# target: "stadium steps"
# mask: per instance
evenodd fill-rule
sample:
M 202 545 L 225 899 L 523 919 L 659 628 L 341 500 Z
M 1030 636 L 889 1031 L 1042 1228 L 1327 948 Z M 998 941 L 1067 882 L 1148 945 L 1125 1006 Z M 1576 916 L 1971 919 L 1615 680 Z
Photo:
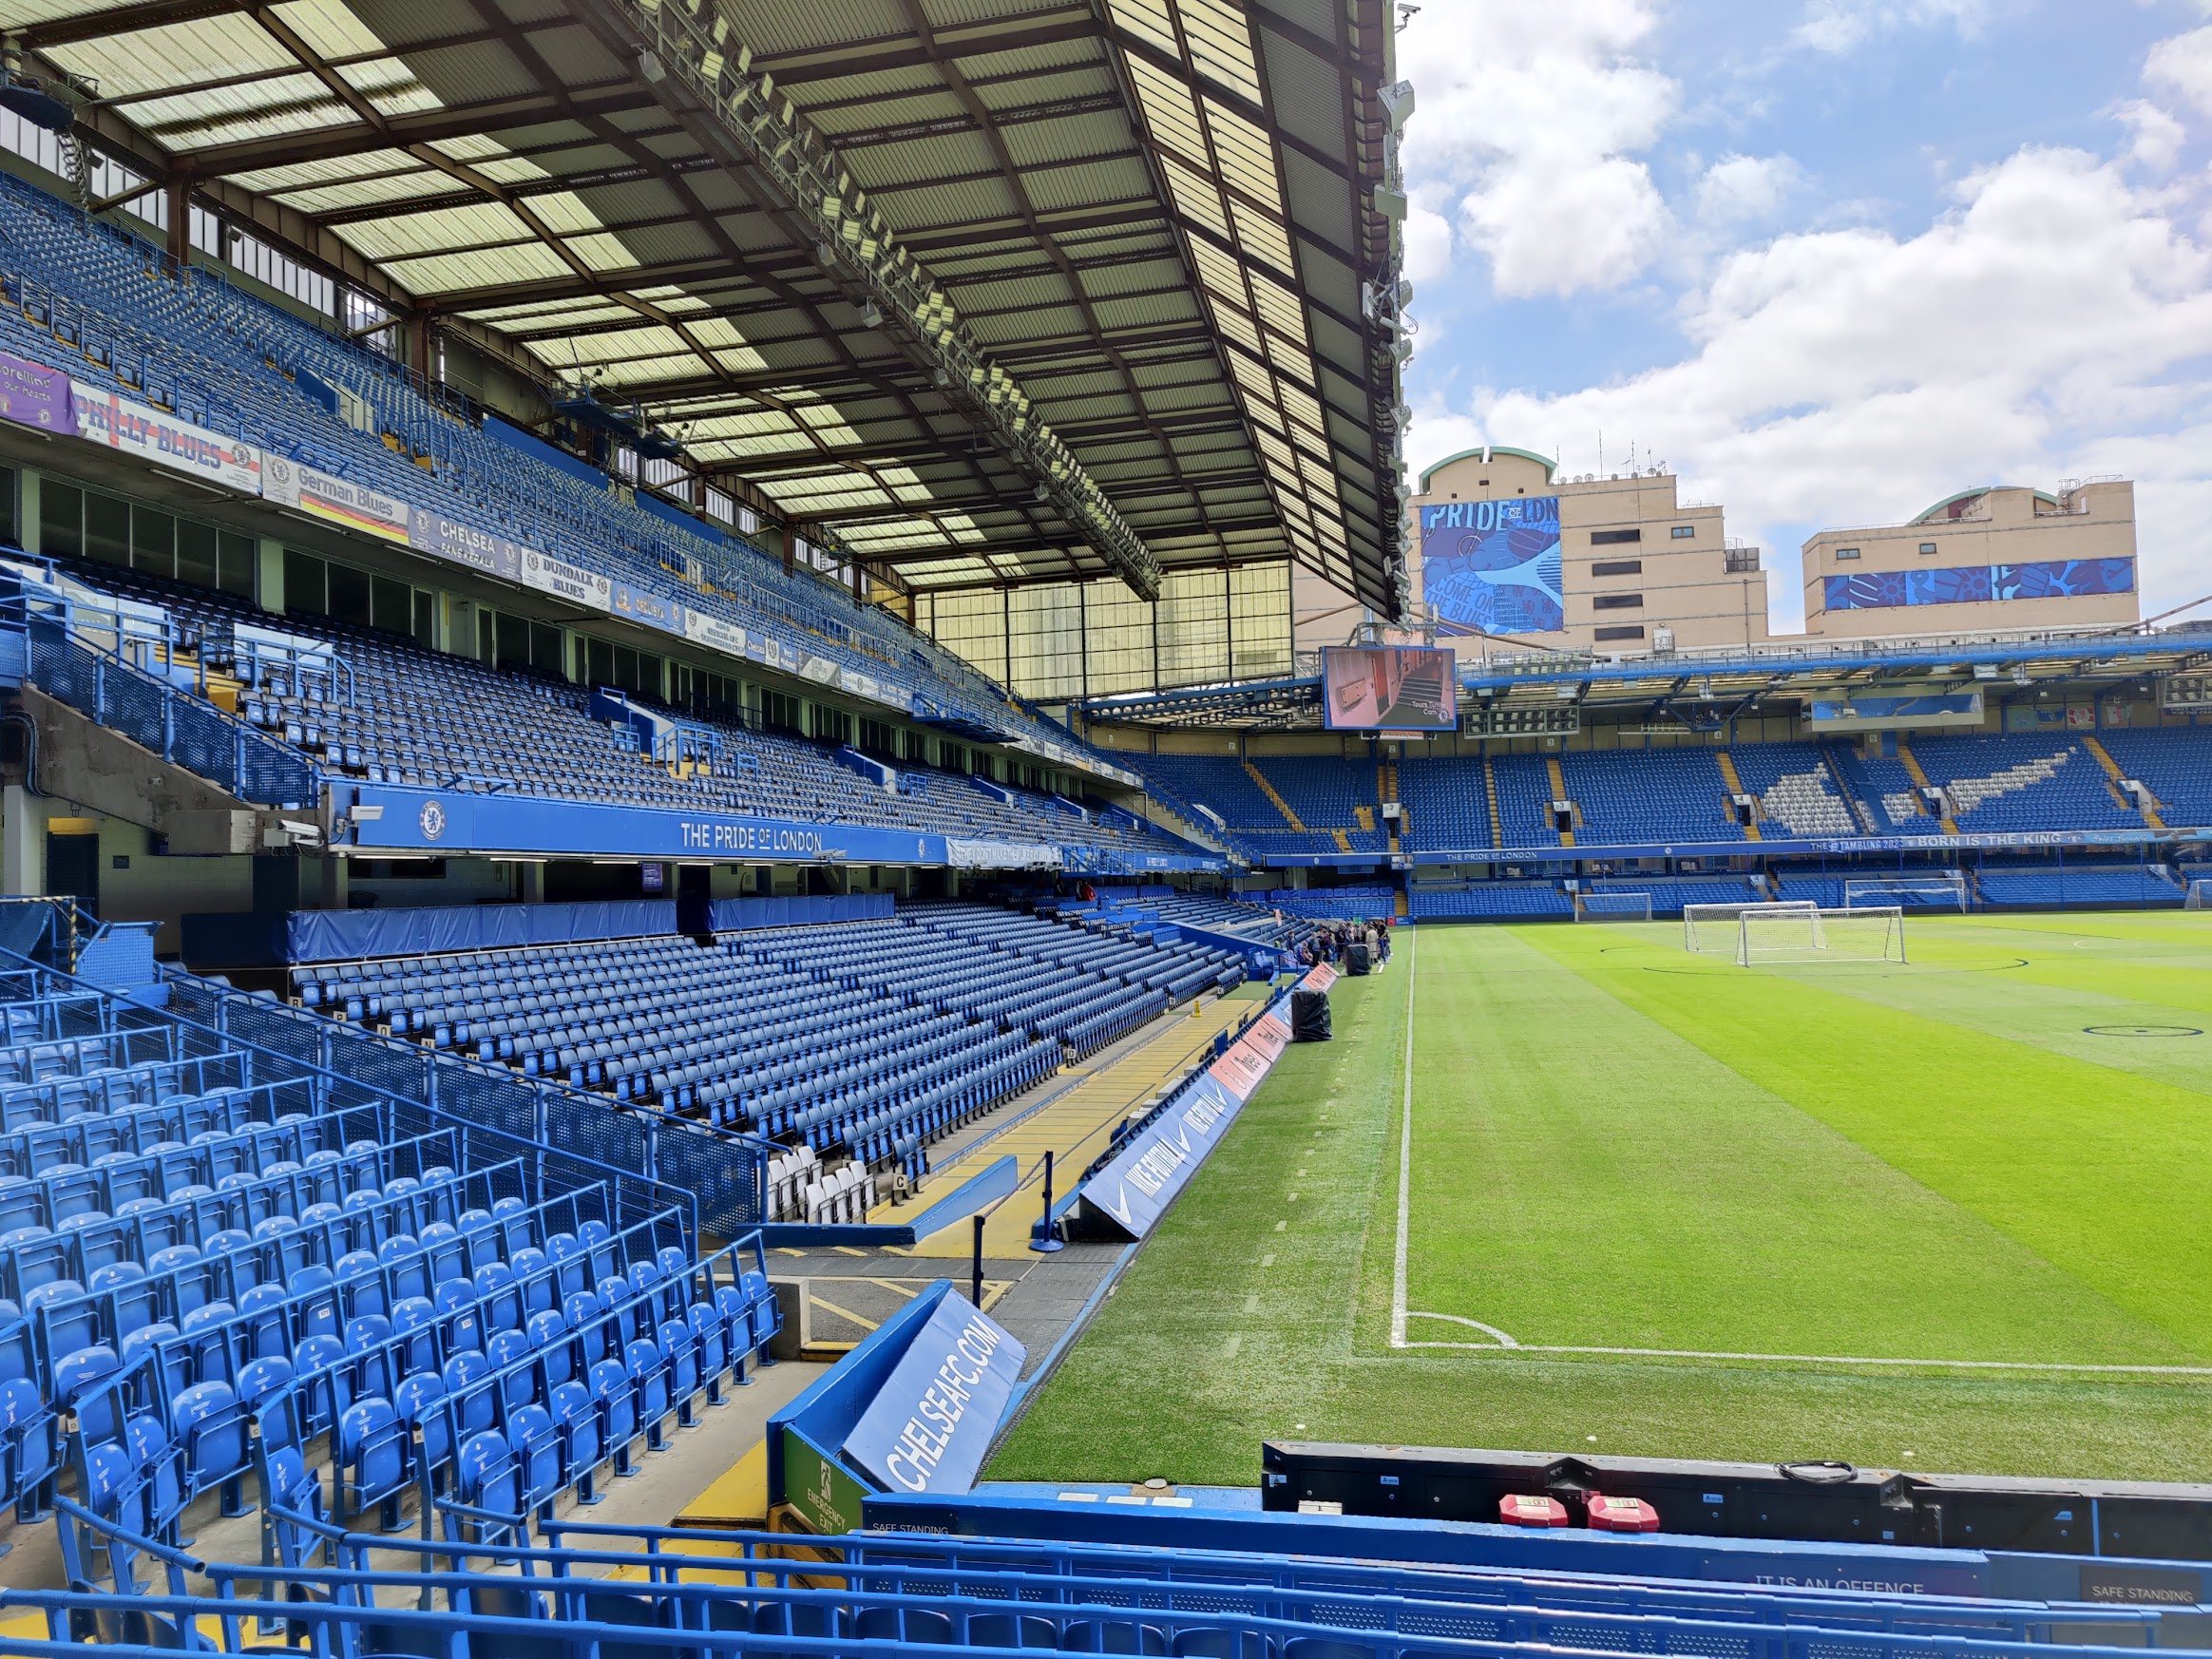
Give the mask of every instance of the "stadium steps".
M 1304 832 L 1308 829 L 1298 817 L 1285 799 L 1249 758 L 1242 760 L 1243 768 L 1256 786 L 1284 817 L 1288 828 L 1294 830 Z
M 1885 832 L 1892 828 L 1879 807 L 1877 792 L 1867 788 L 1864 772 L 1835 751 L 1829 742 L 1822 740 L 1817 745 L 1821 761 L 1860 832 L 1868 834 Z
M 1394 918 L 1403 921 L 1410 915 L 1409 894 L 1405 888 L 1401 887 L 1394 891 Z
M 1353 850 L 1348 839 L 1347 832 L 1340 828 L 1328 831 L 1335 841 L 1339 850 L 1348 854 Z
M 1364 804 L 1355 806 L 1354 811 L 1357 826 L 1362 831 L 1372 832 L 1375 828 L 1375 817 L 1374 809 Z
M 2102 743 L 2093 734 L 2083 734 L 2082 743 L 2106 773 L 2109 790 L 2116 803 L 2126 810 L 2138 810 L 2150 828 L 2163 830 L 2166 828 L 2159 805 L 2146 787 L 2139 783 L 2140 794 L 2131 797 L 2123 786 L 2124 774 L 2118 764 Z
M 1716 752 L 1716 759 L 1731 799 L 1730 803 L 1731 814 L 1734 810 L 1734 797 L 1748 794 L 1742 782 L 1733 758 L 1726 748 Z M 1746 840 L 1756 842 L 1764 839 L 1754 815 L 1754 821 L 1745 824 L 1744 830 Z
M 1546 756 L 1545 762 L 1554 802 L 1568 802 L 1572 812 L 1572 802 L 1568 793 L 1563 770 L 1556 756 Z M 1574 846 L 1574 832 L 1572 829 L 1557 831 L 1561 846 L 1570 848 Z
M 1482 772 L 1486 789 L 1490 820 L 1493 835 L 1493 846 L 1501 848 L 1505 845 L 1502 830 L 1502 822 L 1497 780 L 1491 757 L 1486 752 L 1481 758 Z
M 1897 744 L 1897 757 L 1919 793 L 1916 800 L 1924 803 L 1927 791 L 1934 787 L 1904 735 L 1899 733 Z M 1946 835 L 1955 835 L 1958 831 L 1957 825 L 1949 811 L 1937 815 L 1941 829 Z M 1921 810 L 1924 814 L 1927 809 L 1923 803 Z

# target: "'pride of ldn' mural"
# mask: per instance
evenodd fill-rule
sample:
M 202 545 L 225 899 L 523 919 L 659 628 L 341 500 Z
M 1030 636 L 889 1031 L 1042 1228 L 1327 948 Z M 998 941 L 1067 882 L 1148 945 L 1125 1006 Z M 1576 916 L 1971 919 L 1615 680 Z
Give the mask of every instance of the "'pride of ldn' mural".
M 1421 507 L 1423 595 L 1446 631 L 1512 635 L 1559 632 L 1565 624 L 1559 497 L 1547 496 L 1441 503 Z

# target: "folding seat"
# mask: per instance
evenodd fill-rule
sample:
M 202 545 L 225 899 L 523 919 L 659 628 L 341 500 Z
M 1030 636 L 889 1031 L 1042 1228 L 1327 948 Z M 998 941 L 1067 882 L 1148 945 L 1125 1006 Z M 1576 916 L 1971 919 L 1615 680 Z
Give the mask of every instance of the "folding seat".
M 425 1370 L 407 1375 L 395 1389 L 391 1403 L 399 1422 L 417 1438 L 413 1463 L 429 1492 L 443 1492 L 448 1468 L 457 1446 L 455 1407 L 438 1372 Z
M 336 1422 L 333 1458 L 336 1474 L 336 1512 L 340 1518 L 367 1514 L 372 1505 L 380 1509 L 378 1525 L 388 1533 L 400 1525 L 398 1497 L 415 1477 L 411 1429 L 391 1402 L 380 1396 L 351 1404 Z
M 400 1379 L 398 1347 L 393 1344 L 393 1325 L 389 1318 L 381 1314 L 363 1314 L 348 1321 L 344 1333 L 345 1351 L 353 1363 L 351 1392 L 355 1398 L 373 1397 L 389 1399 Z
M 443 1367 L 441 1377 L 446 1396 L 451 1402 L 456 1443 L 492 1425 L 495 1415 L 495 1391 L 492 1363 L 480 1352 L 466 1351 L 453 1355 Z
M 598 1413 L 601 1448 L 614 1456 L 619 1476 L 634 1473 L 630 1446 L 639 1432 L 638 1389 L 624 1363 L 611 1358 L 591 1364 L 587 1382 Z

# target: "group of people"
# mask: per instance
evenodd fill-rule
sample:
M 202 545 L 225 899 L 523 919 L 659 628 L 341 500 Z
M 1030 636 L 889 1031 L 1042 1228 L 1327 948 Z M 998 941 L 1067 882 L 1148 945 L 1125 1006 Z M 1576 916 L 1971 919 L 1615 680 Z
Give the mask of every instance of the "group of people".
M 1390 961 L 1392 927 L 1391 920 L 1385 920 L 1325 925 L 1299 946 L 1296 953 L 1301 967 L 1308 968 L 1325 963 L 1333 964 L 1342 963 L 1350 945 L 1363 943 L 1371 967 L 1379 968 Z

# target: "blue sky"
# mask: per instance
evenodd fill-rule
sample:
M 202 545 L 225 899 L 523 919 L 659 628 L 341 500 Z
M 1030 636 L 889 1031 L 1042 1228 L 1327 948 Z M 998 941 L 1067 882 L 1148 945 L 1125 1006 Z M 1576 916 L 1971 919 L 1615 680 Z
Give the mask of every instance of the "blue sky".
M 1724 503 L 1731 533 L 1767 547 L 1775 625 L 1800 625 L 1798 544 L 1818 527 L 1895 521 L 1967 486 L 2120 474 L 2136 479 L 2147 610 L 2212 593 L 2212 0 L 1426 0 L 1399 38 L 1400 65 L 1420 94 L 1406 149 L 1415 204 L 1407 249 L 1421 333 L 1408 376 L 1415 467 L 1484 440 L 1555 453 L 1573 473 L 1625 466 L 1630 446 L 1683 474 L 1685 498 Z

